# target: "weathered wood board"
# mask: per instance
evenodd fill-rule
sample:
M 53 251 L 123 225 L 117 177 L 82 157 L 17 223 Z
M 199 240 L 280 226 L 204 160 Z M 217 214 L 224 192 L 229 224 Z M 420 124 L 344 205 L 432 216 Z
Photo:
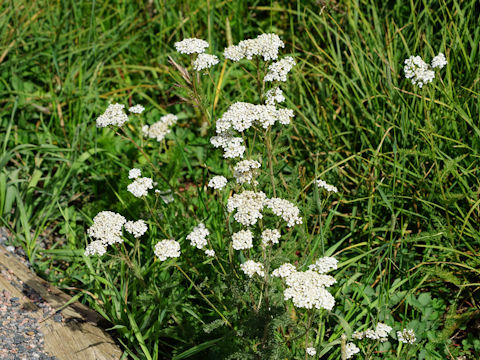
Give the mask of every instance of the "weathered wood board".
M 107 332 L 101 327 L 106 321 L 98 314 L 79 302 L 75 302 L 61 310 L 63 321 L 58 323 L 51 317 L 45 320 L 43 311 L 39 308 L 23 294 L 21 289 L 27 286 L 36 291 L 53 309 L 59 309 L 69 301 L 71 297 L 37 276 L 31 271 L 15 256 L 7 252 L 4 247 L 0 246 L 0 269 L 8 271 L 8 279 L 0 272 L 0 290 L 4 289 L 9 291 L 14 296 L 19 297 L 24 308 L 31 309 L 31 316 L 36 317 L 40 323 L 39 330 L 44 334 L 44 351 L 60 360 L 112 360 L 121 358 L 122 352 Z

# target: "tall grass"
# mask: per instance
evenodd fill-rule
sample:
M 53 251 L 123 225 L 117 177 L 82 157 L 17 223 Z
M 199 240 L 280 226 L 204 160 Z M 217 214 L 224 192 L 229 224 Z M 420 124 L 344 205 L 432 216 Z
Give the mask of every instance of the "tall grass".
M 157 157 L 169 178 L 180 179 L 174 186 L 203 200 L 193 184 L 204 183 L 207 174 L 223 173 L 219 154 L 205 150 L 199 110 L 182 104 L 182 90 L 171 85 L 179 77 L 167 57 L 178 58 L 172 43 L 193 35 L 208 41 L 214 54 L 229 44 L 267 32 L 279 33 L 298 63 L 289 80 L 286 105 L 297 110 L 291 133 L 284 134 L 277 156 L 283 167 L 278 179 L 289 194 L 308 206 L 319 203 L 314 188 L 312 201 L 299 190 L 313 190 L 311 180 L 316 175 L 339 187 L 344 196 L 317 211 L 328 215 L 310 218 L 304 230 L 319 239 L 311 245 L 295 240 L 288 255 L 311 251 L 311 257 L 328 249 L 343 261 L 342 274 L 350 279 L 335 296 L 345 298 L 344 320 L 353 330 L 366 319 L 392 312 L 396 320 L 407 324 L 417 320 L 428 340 L 423 358 L 479 358 L 479 230 L 480 73 L 478 4 L 475 0 L 465 1 L 278 1 L 274 2 L 214 1 L 23 1 L 9 1 L 0 4 L 0 106 L 1 125 L 0 208 L 2 223 L 12 229 L 34 266 L 58 286 L 85 293 L 82 298 L 114 324 L 130 356 L 172 357 L 205 356 L 218 339 L 194 336 L 207 306 L 199 299 L 193 308 L 181 302 L 195 294 L 178 276 L 163 271 L 150 291 L 166 295 L 152 300 L 142 292 L 142 278 L 155 270 L 145 267 L 132 277 L 121 264 L 111 280 L 100 277 L 99 268 L 81 256 L 87 240 L 85 230 L 96 213 L 107 208 L 133 216 L 135 208 L 127 194 L 125 172 L 135 164 L 145 164 L 145 159 L 111 132 L 96 129 L 93 121 L 111 101 L 129 104 L 142 103 L 149 109 L 146 120 L 153 120 L 168 112 L 178 113 L 180 119 L 172 147 Z M 218 118 L 235 98 L 253 99 L 252 80 L 239 65 L 229 66 L 215 80 L 219 86 L 206 88 L 212 113 Z M 403 60 L 414 54 L 429 60 L 442 50 L 450 62 L 436 81 L 420 90 L 403 77 Z M 61 234 L 66 240 L 45 251 L 38 246 L 39 236 Z M 185 208 L 182 215 L 192 217 L 192 209 Z M 195 210 L 206 207 L 200 199 Z M 128 299 L 128 305 L 111 299 Z M 172 224 L 172 231 L 186 232 Z

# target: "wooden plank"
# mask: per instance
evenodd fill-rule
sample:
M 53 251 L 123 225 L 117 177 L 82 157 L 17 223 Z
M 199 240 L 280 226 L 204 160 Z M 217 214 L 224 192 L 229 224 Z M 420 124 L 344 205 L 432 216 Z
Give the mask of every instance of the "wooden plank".
M 27 286 L 34 290 L 51 306 L 56 309 L 60 308 L 72 298 L 37 276 L 15 257 L 9 253 L 0 245 L 0 267 L 8 272 L 8 279 L 0 273 L 0 289 L 6 289 L 15 296 L 19 297 L 21 302 L 25 308 L 31 309 L 31 315 L 35 317 L 41 321 L 39 330 L 44 334 L 45 351 L 61 360 L 115 360 L 121 358 L 122 352 L 107 332 L 103 328 L 106 324 L 105 320 L 98 314 L 84 305 L 78 302 L 73 303 L 61 311 L 64 321 L 59 323 L 52 318 L 44 319 L 43 311 L 39 308 L 22 293 L 22 287 Z

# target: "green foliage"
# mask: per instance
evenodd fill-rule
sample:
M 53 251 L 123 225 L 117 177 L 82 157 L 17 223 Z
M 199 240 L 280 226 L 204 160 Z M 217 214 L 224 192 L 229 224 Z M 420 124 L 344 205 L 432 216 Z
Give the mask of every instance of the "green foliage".
M 378 320 L 416 330 L 419 346 L 397 348 L 397 341 L 378 346 L 378 359 L 398 358 L 407 351 L 410 358 L 433 359 L 476 358 L 480 357 L 479 328 L 479 153 L 480 146 L 479 51 L 478 2 L 450 0 L 417 2 L 352 0 L 344 1 L 232 1 L 71 1 L 7 1 L 0 4 L 0 146 L 0 211 L 2 223 L 11 228 L 37 270 L 60 287 L 81 289 L 82 299 L 110 321 L 130 357 L 143 359 L 228 358 L 304 358 L 304 344 L 295 340 L 303 331 L 295 327 L 296 310 L 289 306 L 251 312 L 249 292 L 260 293 L 258 285 L 248 282 L 226 262 L 216 267 L 200 253 L 177 260 L 193 281 L 187 281 L 171 264 L 154 261 L 153 245 L 163 238 L 174 238 L 186 245 L 185 237 L 200 220 L 216 231 L 210 235 L 213 247 L 228 252 L 231 233 L 238 228 L 225 214 L 226 193 L 212 200 L 204 186 L 213 175 L 227 175 L 229 168 L 220 153 L 208 144 L 214 128 L 212 123 L 235 101 L 259 102 L 253 64 L 229 64 L 222 73 L 223 57 L 213 78 L 218 87 L 202 81 L 203 103 L 193 107 L 184 103 L 190 89 L 168 58 L 185 67 L 189 62 L 176 53 L 172 43 L 193 35 L 210 42 L 210 53 L 220 55 L 226 45 L 267 32 L 275 32 L 287 43 L 283 53 L 293 55 L 297 63 L 284 87 L 286 106 L 296 110 L 292 126 L 275 134 L 272 156 L 276 161 L 272 183 L 267 169 L 262 169 L 259 180 L 270 197 L 275 186 L 279 196 L 297 203 L 305 217 L 304 224 L 282 241 L 282 252 L 272 259 L 272 269 L 289 260 L 305 268 L 321 255 L 333 255 L 341 261 L 334 292 L 337 303 L 330 315 L 316 318 L 315 346 L 325 350 L 318 358 L 340 359 L 340 334 L 373 327 Z M 126 192 L 128 169 L 139 166 L 150 177 L 149 160 L 162 170 L 159 185 L 164 195 L 175 195 L 175 203 L 166 205 L 159 196 L 152 205 L 160 226 L 151 226 L 147 238 L 130 238 L 103 261 L 81 256 L 88 241 L 85 230 L 98 212 L 108 209 L 133 219 L 149 217 L 143 201 Z M 163 145 L 141 140 L 149 159 L 134 146 L 108 129 L 95 129 L 94 120 L 111 101 L 126 104 L 142 103 L 147 109 L 126 132 L 139 141 L 141 124 L 151 124 L 167 112 L 178 114 L 179 121 Z M 413 54 L 430 59 L 441 50 L 450 62 L 434 82 L 419 90 L 403 77 L 403 60 Z M 319 177 L 338 187 L 342 196 L 325 199 L 311 180 Z M 197 285 L 203 292 L 237 328 L 231 329 L 197 292 Z M 66 239 L 42 250 L 39 239 L 52 233 Z M 257 145 L 249 150 L 264 160 L 269 156 L 259 137 Z M 283 293 L 270 289 L 269 297 L 280 302 Z M 228 253 L 237 264 L 243 261 L 242 255 Z M 201 107 L 205 105 L 212 118 L 206 120 Z M 268 340 L 257 346 L 265 330 Z

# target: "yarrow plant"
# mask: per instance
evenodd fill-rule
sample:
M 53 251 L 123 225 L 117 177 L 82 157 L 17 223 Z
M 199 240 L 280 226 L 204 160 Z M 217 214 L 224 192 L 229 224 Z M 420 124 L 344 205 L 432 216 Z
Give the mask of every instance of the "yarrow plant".
M 432 82 L 435 77 L 435 68 L 442 69 L 447 63 L 446 59 L 443 53 L 439 53 L 436 57 L 434 57 L 430 65 L 425 62 L 420 56 L 412 56 L 406 59 L 404 68 L 405 78 L 410 79 L 412 84 L 416 85 L 420 88 L 427 84 Z
M 242 67 L 256 82 L 257 94 L 249 98 L 229 99 L 228 104 L 212 105 L 204 92 L 209 86 L 220 90 L 219 84 L 209 84 L 215 77 L 207 76 L 221 60 L 218 55 L 206 54 L 209 44 L 202 39 L 188 38 L 174 44 L 181 60 L 169 59 L 175 71 L 179 98 L 192 105 L 200 118 L 200 133 L 210 135 L 209 139 L 201 141 L 221 164 L 214 169 L 207 162 L 201 163 L 202 179 L 192 176 L 191 181 L 173 179 L 162 169 L 169 156 L 156 160 L 162 151 L 168 152 L 170 144 L 187 124 L 182 123 L 187 111 L 178 116 L 166 110 L 149 125 L 144 119 L 145 106 L 138 104 L 129 108 L 131 121 L 121 104 L 112 104 L 96 119 L 97 127 L 108 127 L 135 145 L 141 155 L 139 162 L 122 176 L 128 181 L 123 190 L 144 207 L 139 211 L 144 219 L 128 220 L 122 215 L 109 211 L 98 212 L 86 234 L 94 239 L 85 249 L 84 255 L 104 257 L 110 245 L 122 254 L 127 264 L 145 286 L 158 283 L 161 276 L 144 279 L 145 269 L 162 275 L 164 281 L 177 274 L 185 286 L 198 293 L 202 306 L 196 300 L 186 312 L 190 314 L 205 312 L 206 317 L 216 317 L 201 326 L 211 331 L 229 331 L 237 348 L 261 359 L 261 353 L 273 353 L 273 346 L 288 358 L 297 356 L 300 347 L 302 356 L 317 357 L 317 349 L 323 353 L 338 339 L 342 325 L 336 319 L 341 317 L 336 309 L 339 277 L 334 276 L 341 264 L 322 247 L 311 230 L 310 215 L 303 212 L 315 207 L 301 202 L 302 196 L 294 196 L 281 171 L 288 162 L 280 156 L 282 136 L 295 119 L 296 110 L 282 105 L 286 99 L 282 88 L 298 62 L 291 56 L 281 57 L 280 50 L 286 46 L 277 34 L 262 34 L 255 38 L 243 40 L 223 50 L 225 64 Z M 415 58 L 407 63 L 406 75 L 420 86 L 431 81 L 430 67 Z M 385 342 L 393 328 L 379 322 L 375 329 L 353 333 L 354 340 L 370 339 Z M 360 350 L 353 342 L 344 342 L 341 349 L 337 346 L 334 350 L 345 358 L 353 358 Z M 329 193 L 338 193 L 338 188 L 312 176 L 309 181 Z M 415 336 L 406 330 L 397 334 L 399 341 L 411 343 Z M 247 318 L 262 319 L 253 329 L 245 328 Z M 446 60 L 440 57 L 432 61 L 432 68 L 440 68 Z M 186 144 L 178 143 L 182 155 L 192 152 Z M 325 337 L 325 328 L 331 339 L 324 339 L 319 347 L 319 337 Z M 142 260 L 152 261 L 144 266 Z M 184 64 L 182 57 L 191 60 Z M 152 156 L 147 153 L 156 148 Z M 186 302 L 193 296 L 185 296 Z M 150 256 L 140 253 L 148 251 Z M 335 332 L 327 326 L 335 327 Z

